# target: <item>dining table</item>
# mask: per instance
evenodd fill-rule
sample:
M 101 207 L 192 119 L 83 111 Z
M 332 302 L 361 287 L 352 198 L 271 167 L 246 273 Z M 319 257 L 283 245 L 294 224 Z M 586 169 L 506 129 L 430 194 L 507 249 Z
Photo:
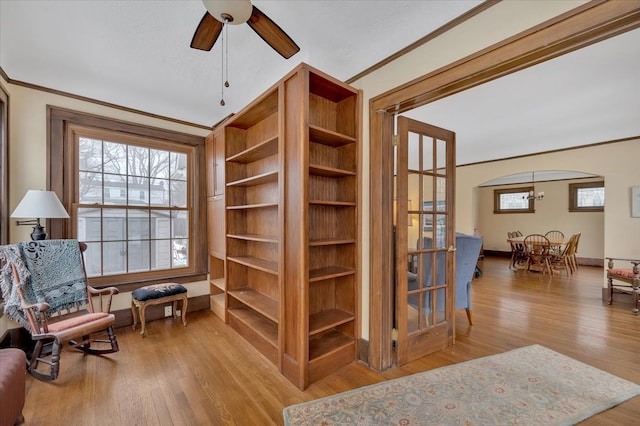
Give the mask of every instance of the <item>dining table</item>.
M 551 254 L 560 254 L 565 246 L 570 242 L 570 238 L 552 238 L 546 237 L 549 241 L 549 250 Z M 522 236 L 510 237 L 507 238 L 507 242 L 518 245 L 524 246 L 524 242 L 527 236 L 523 234 Z M 550 269 L 550 274 L 553 275 L 554 271 Z
M 547 237 L 549 241 L 550 246 L 554 246 L 563 247 L 569 242 L 570 238 L 561 238 L 563 239 L 551 238 Z M 517 244 L 524 244 L 524 239 L 525 241 L 526 236 L 522 235 L 524 236 L 519 236 L 515 237 L 507 238 L 507 242 Z

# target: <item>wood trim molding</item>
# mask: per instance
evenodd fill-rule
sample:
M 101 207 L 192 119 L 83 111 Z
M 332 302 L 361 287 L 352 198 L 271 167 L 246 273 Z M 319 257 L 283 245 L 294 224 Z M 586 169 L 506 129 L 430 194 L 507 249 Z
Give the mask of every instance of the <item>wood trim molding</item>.
M 453 63 L 375 97 L 371 101 L 375 109 L 386 109 L 395 113 L 401 113 L 537 64 L 636 28 L 640 27 L 640 1 L 619 1 L 611 2 L 599 0 L 593 1 Z
M 577 150 L 585 148 L 590 148 L 598 146 L 636 140 L 640 139 L 640 135 L 629 137 L 609 141 L 597 142 L 590 144 L 581 145 L 538 152 L 531 154 L 525 154 L 501 158 L 457 165 L 457 167 L 464 167 L 496 162 L 521 158 L 528 158 L 537 156 L 550 154 L 567 151 Z
M 381 370 L 389 367 L 388 360 L 392 355 L 390 331 L 386 318 L 393 307 L 393 300 L 388 291 L 393 282 L 392 269 L 388 268 L 393 262 L 391 226 L 392 208 L 391 176 L 383 153 L 390 144 L 393 130 L 393 114 L 400 113 L 542 62 L 636 28 L 640 27 L 640 1 L 621 1 L 609 2 L 595 0 L 458 61 L 375 97 L 370 102 L 370 242 L 370 303 L 369 353 L 370 367 Z M 381 115 L 389 115 L 392 119 L 382 120 Z
M 377 70 L 432 40 L 458 26 L 466 21 L 503 0 L 485 0 L 484 2 L 445 24 L 432 32 L 412 43 L 406 47 L 348 79 L 345 83 L 350 84 Z
M 191 218 L 194 229 L 193 254 L 194 268 L 186 275 L 197 279 L 207 272 L 206 206 L 206 162 L 204 150 L 205 137 L 114 119 L 47 105 L 47 189 L 56 192 L 65 207 L 70 211 L 72 202 L 70 168 L 64 166 L 71 164 L 72 159 L 66 143 L 71 134 L 70 129 L 76 126 L 95 128 L 156 140 L 182 144 L 190 147 L 193 151 L 194 169 L 191 173 L 194 197 L 193 201 L 194 209 Z M 46 225 L 51 238 L 70 238 L 70 220 L 48 219 Z M 147 277 L 153 281 L 158 277 Z M 146 285 L 138 281 L 138 286 Z M 173 281 L 178 277 L 172 277 Z
M 210 298 L 208 294 L 200 295 L 200 296 L 188 297 L 187 310 L 187 314 L 193 312 L 205 309 L 209 309 L 210 305 Z M 133 322 L 132 312 L 130 308 L 110 311 L 115 315 L 116 319 L 114 327 L 119 328 L 132 326 Z M 165 318 L 164 313 L 164 306 L 168 306 L 174 302 L 167 302 L 166 304 L 158 305 L 151 305 L 146 308 L 145 313 L 146 324 L 152 321 Z M 177 326 L 183 327 L 182 323 L 176 319 L 174 325 Z M 189 320 L 188 315 L 187 316 L 187 325 Z M 140 329 L 140 325 L 138 324 L 138 330 Z M 182 306 L 178 303 L 178 307 Z
M 9 178 L 9 121 L 9 94 L 1 83 L 0 85 L 0 244 L 7 244 L 9 241 L 9 188 L 8 184 Z
M 8 83 L 34 90 L 40 91 L 81 101 L 103 106 L 127 112 L 145 116 L 182 125 L 208 130 L 211 130 L 213 126 L 207 126 L 195 123 L 177 119 L 123 106 L 116 104 L 87 97 L 75 94 L 30 83 L 12 79 L 8 76 L 4 70 L 0 66 L 0 74 Z

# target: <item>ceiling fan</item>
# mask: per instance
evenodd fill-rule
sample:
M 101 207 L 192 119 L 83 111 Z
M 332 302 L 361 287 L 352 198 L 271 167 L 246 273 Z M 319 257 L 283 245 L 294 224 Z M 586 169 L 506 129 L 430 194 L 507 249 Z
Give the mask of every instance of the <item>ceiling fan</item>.
M 251 4 L 251 0 L 202 0 L 207 10 L 198 26 L 191 42 L 191 47 L 197 49 L 208 51 L 212 49 L 225 24 L 238 25 L 246 22 L 261 38 L 282 56 L 287 59 L 297 53 L 300 49 L 296 44 L 281 28 L 262 12 Z

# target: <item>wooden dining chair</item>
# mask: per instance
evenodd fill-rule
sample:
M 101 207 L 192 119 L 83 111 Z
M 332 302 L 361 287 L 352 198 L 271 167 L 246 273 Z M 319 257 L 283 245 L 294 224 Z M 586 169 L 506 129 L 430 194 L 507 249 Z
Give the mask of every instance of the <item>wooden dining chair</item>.
M 553 271 L 554 270 L 564 269 L 568 277 L 575 271 L 572 262 L 571 258 L 576 239 L 576 235 L 572 235 L 566 245 L 562 248 L 560 253 L 550 253 L 550 263 Z
M 574 244 L 572 248 L 571 256 L 571 260 L 574 270 L 574 271 L 578 269 L 579 266 L 577 260 L 577 255 L 578 247 L 581 235 L 581 233 L 576 233 L 575 235 L 574 233 L 575 239 Z
M 527 257 L 525 249 L 523 244 L 518 243 L 510 242 L 512 253 L 510 265 L 510 268 L 517 269 L 523 269 L 526 265 Z M 509 239 L 517 237 L 522 235 L 518 235 L 519 231 L 512 232 L 507 232 L 508 238 Z
M 532 234 L 525 237 L 524 241 L 524 245 L 527 255 L 526 271 L 534 270 L 537 268 L 541 268 L 541 272 L 547 272 L 552 275 L 550 264 L 550 244 L 548 239 L 546 236 L 539 234 Z
M 551 241 L 564 241 L 564 233 L 558 230 L 551 230 L 544 235 Z M 554 255 L 559 255 L 562 253 L 563 249 L 562 245 L 552 244 L 550 248 L 550 253 Z

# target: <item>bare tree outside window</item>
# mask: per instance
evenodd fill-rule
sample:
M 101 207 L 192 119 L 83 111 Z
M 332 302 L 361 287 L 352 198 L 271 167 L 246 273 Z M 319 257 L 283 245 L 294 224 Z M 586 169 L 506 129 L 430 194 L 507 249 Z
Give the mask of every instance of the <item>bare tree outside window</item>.
M 187 198 L 188 155 L 184 153 L 98 139 L 85 136 L 78 138 L 78 183 L 79 203 L 77 211 L 77 236 L 92 247 L 87 252 L 87 271 L 90 276 L 100 276 L 189 267 L 189 219 Z

